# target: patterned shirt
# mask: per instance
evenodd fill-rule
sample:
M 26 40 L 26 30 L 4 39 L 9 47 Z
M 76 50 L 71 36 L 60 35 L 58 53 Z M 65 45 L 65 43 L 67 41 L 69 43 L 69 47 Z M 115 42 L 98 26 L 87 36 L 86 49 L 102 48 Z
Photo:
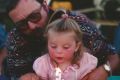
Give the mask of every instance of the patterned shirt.
M 25 73 L 33 71 L 32 70 L 32 65 L 34 60 L 38 57 L 42 55 L 44 50 L 46 46 L 44 45 L 46 44 L 44 39 L 42 35 L 41 37 L 37 39 L 33 38 L 25 38 L 27 37 L 22 34 L 21 33 L 17 28 L 15 28 L 9 33 L 8 37 L 7 46 L 9 51 L 7 59 L 7 68 L 9 69 L 7 69 L 10 76 L 19 76 Z

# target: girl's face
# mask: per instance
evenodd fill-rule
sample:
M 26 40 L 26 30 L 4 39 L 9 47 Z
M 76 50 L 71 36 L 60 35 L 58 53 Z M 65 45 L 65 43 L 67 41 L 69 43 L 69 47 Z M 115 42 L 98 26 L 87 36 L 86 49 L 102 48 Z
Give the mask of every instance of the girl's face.
M 63 64 L 61 63 L 71 62 L 73 58 L 74 52 L 78 50 L 79 46 L 79 44 L 77 44 L 75 38 L 74 39 L 75 33 L 73 32 L 55 32 L 50 30 L 48 33 L 48 48 L 51 59 L 55 61 L 56 62 L 58 63 L 56 64 Z

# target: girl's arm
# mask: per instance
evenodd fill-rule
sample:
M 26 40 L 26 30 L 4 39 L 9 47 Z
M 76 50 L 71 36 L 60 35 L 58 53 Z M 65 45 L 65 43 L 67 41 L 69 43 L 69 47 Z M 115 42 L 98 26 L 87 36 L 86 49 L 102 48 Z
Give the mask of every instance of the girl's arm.
M 43 79 L 39 79 L 41 78 L 34 73 L 28 73 L 24 75 L 23 75 L 18 79 L 21 80 L 41 80 Z
M 43 78 L 34 73 L 27 73 L 23 75 L 18 79 L 21 80 L 48 80 L 46 79 L 41 79 Z

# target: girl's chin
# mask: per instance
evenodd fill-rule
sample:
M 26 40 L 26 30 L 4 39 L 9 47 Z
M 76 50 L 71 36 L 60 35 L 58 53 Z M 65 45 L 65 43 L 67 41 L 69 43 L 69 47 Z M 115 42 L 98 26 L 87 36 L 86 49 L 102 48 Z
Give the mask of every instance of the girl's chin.
M 57 64 L 64 63 L 64 59 L 59 57 L 60 58 L 56 58 L 56 62 L 59 63 Z

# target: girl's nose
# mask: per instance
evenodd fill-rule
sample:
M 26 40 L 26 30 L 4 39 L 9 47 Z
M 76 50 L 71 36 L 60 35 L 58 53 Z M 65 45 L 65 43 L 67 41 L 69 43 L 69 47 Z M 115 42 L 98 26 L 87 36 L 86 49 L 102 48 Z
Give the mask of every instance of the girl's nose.
M 60 54 L 62 51 L 62 49 L 58 48 L 56 49 L 56 53 Z

